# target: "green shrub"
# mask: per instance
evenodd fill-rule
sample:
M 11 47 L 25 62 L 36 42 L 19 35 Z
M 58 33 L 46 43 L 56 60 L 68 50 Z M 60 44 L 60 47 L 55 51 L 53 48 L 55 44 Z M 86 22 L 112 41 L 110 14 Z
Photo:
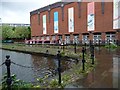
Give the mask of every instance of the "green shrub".
M 12 88 L 29 88 L 33 87 L 33 84 L 29 83 L 27 83 L 19 79 L 17 79 L 15 74 L 11 75 L 12 82 L 11 87 Z M 6 82 L 7 78 L 7 74 L 5 74 L 2 79 L 2 89 L 4 89 L 2 90 L 7 89 L 7 83 Z
M 105 48 L 109 48 L 113 49 L 117 48 L 117 45 L 113 43 L 110 43 L 110 46 L 109 44 L 105 45 Z

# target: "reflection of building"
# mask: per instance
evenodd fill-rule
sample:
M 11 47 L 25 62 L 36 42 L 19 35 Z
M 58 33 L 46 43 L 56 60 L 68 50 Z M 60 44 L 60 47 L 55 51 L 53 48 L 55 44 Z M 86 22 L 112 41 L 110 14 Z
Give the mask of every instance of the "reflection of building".
M 87 12 L 87 8 L 88 2 L 58 2 L 53 4 L 30 12 L 31 27 L 32 33 L 32 38 L 37 39 L 38 36 L 39 38 L 39 40 L 43 40 L 43 36 L 44 37 L 44 41 L 48 39 L 51 43 L 52 42 L 59 39 L 62 41 L 64 41 L 66 43 L 89 43 L 89 40 L 93 40 L 93 41 L 95 44 L 99 42 L 108 43 L 108 41 L 111 43 L 116 43 L 116 42 L 118 39 L 120 44 L 120 28 L 116 29 L 113 29 L 113 2 L 95 2 L 94 5 L 95 8 L 94 13 L 95 11 L 94 16 L 95 16 L 94 21 L 95 25 L 94 30 L 90 31 L 89 32 L 87 27 L 88 23 L 87 16 L 88 18 Z M 73 10 L 75 11 L 69 11 L 72 12 L 74 17 L 73 16 L 74 23 L 71 25 L 74 25 L 74 30 L 73 32 L 69 32 L 69 22 L 68 18 L 69 16 L 67 11 L 71 8 L 75 9 Z M 54 12 L 58 12 L 58 33 L 54 33 Z M 44 35 L 42 27 L 43 29 L 42 22 L 43 24 L 42 17 L 43 15 L 46 15 L 46 23 L 47 33 L 45 34 Z M 39 14 L 37 13 L 40 12 Z M 93 23 L 92 21 L 91 24 Z M 40 25 L 39 23 L 40 21 Z M 49 40 L 48 38 L 49 36 Z
M 118 88 L 118 83 L 119 77 L 118 73 L 119 75 L 119 68 L 118 70 L 119 66 L 119 57 L 115 56 L 117 57 L 113 57 L 113 88 Z

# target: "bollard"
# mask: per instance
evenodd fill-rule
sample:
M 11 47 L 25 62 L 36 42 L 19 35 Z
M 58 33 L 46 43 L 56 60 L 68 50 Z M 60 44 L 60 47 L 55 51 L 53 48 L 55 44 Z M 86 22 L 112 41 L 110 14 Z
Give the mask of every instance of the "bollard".
M 92 46 L 91 49 L 92 50 L 91 53 L 92 64 L 94 64 L 94 46 Z
M 76 54 L 76 43 L 74 43 L 74 51 Z
M 60 86 L 61 84 L 61 63 L 60 56 L 60 52 L 59 50 L 57 55 L 58 63 L 58 71 L 59 79 L 58 82 Z
M 8 90 L 12 89 L 11 88 L 12 79 L 11 81 L 10 69 L 11 61 L 9 58 L 11 57 L 8 55 L 6 55 L 6 59 L 5 64 L 7 67 L 7 80 L 6 81 Z
M 82 49 L 82 55 L 83 53 L 82 57 L 83 55 L 82 63 L 82 67 L 84 68 L 82 68 L 84 72 L 85 68 L 85 64 L 84 66 L 85 62 L 84 53 L 85 53 L 84 46 Z

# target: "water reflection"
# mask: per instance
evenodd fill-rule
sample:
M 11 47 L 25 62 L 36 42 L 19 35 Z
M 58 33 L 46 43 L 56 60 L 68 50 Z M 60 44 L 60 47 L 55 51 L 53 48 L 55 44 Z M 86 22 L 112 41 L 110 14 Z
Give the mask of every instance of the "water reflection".
M 48 70 L 57 70 L 57 66 L 58 62 L 56 58 L 50 57 L 44 57 L 38 54 L 34 54 L 34 55 L 22 53 L 10 51 L 4 50 L 0 50 L 2 53 L 2 57 L 1 57 L 3 61 L 4 62 L 6 58 L 5 57 L 6 55 L 10 55 L 11 62 L 12 61 L 16 63 L 21 65 L 26 66 L 35 67 L 33 68 L 26 68 L 14 65 L 13 63 L 11 66 L 11 71 L 12 75 L 13 73 L 17 75 L 17 79 L 18 78 L 20 79 L 28 82 L 29 81 L 36 81 L 36 78 L 41 77 L 42 77 L 46 74 L 44 72 Z M 72 64 L 72 61 L 70 64 L 70 62 L 63 59 L 61 60 L 62 68 L 62 72 L 70 68 Z M 3 66 L 2 71 L 3 75 L 6 71 L 6 66 Z
M 112 73 L 113 71 L 113 78 L 114 76 L 113 81 L 113 88 L 117 88 L 118 86 L 118 65 L 120 58 L 118 56 L 114 56 L 113 59 L 113 68 Z
M 96 70 L 94 70 L 87 75 L 88 76 L 82 79 L 83 80 L 78 80 L 76 83 L 76 85 L 83 86 L 83 87 L 96 88 L 118 88 L 118 70 L 119 66 L 118 65 L 120 61 L 120 57 L 119 59 L 120 55 L 119 56 L 120 52 L 120 48 L 119 50 L 111 50 L 109 54 L 109 50 L 105 49 L 101 49 L 100 52 L 101 53 L 97 53 L 100 51 L 98 50 L 95 51 L 95 56 L 97 60 L 98 63 L 95 69 Z
M 100 53 L 99 51 L 98 47 L 95 52 L 95 56 L 97 60 L 97 64 L 96 68 L 85 77 L 82 79 L 78 80 L 75 84 L 76 86 L 80 86 L 92 88 L 118 88 L 118 81 L 120 80 L 119 75 L 120 74 L 118 70 L 120 67 L 119 65 L 120 61 L 120 49 L 112 50 L 111 49 L 109 53 L 109 50 L 104 48 L 100 48 Z M 11 60 L 19 64 L 25 65 L 27 66 L 31 66 L 35 68 L 33 69 L 29 68 L 25 68 L 14 65 L 11 65 L 11 69 L 12 73 L 14 73 L 18 75 L 16 76 L 20 79 L 27 81 L 35 81 L 36 78 L 44 76 L 44 74 L 40 72 L 42 72 L 46 70 L 57 69 L 58 62 L 55 57 L 54 59 L 51 57 L 43 57 L 39 55 L 34 55 L 21 53 L 8 51 L 4 50 L 0 50 L 1 51 L 3 52 L 1 57 L 3 61 L 4 59 L 5 61 L 5 57 L 7 54 L 11 56 Z M 66 62 L 63 58 L 61 61 L 62 65 L 62 71 L 69 69 L 74 64 L 66 60 Z M 6 71 L 6 67 L 4 65 L 2 69 L 3 73 L 7 72 Z

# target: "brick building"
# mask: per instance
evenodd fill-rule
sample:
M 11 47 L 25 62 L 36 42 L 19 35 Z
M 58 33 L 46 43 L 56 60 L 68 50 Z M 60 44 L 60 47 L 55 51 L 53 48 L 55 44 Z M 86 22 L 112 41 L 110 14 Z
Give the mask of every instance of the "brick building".
M 67 44 L 75 43 L 79 44 L 84 43 L 89 43 L 90 40 L 92 40 L 95 44 L 99 42 L 99 41 L 102 43 L 108 43 L 108 41 L 112 43 L 119 43 L 120 39 L 120 27 L 119 25 L 120 17 L 118 14 L 117 21 L 118 22 L 117 26 L 115 26 L 114 17 L 114 12 L 113 7 L 114 9 L 114 3 L 112 2 L 59 2 L 52 4 L 36 10 L 30 12 L 30 19 L 32 34 L 32 40 L 30 40 L 30 43 L 47 43 L 45 42 L 51 43 L 55 43 L 55 42 L 59 43 L 63 42 Z

